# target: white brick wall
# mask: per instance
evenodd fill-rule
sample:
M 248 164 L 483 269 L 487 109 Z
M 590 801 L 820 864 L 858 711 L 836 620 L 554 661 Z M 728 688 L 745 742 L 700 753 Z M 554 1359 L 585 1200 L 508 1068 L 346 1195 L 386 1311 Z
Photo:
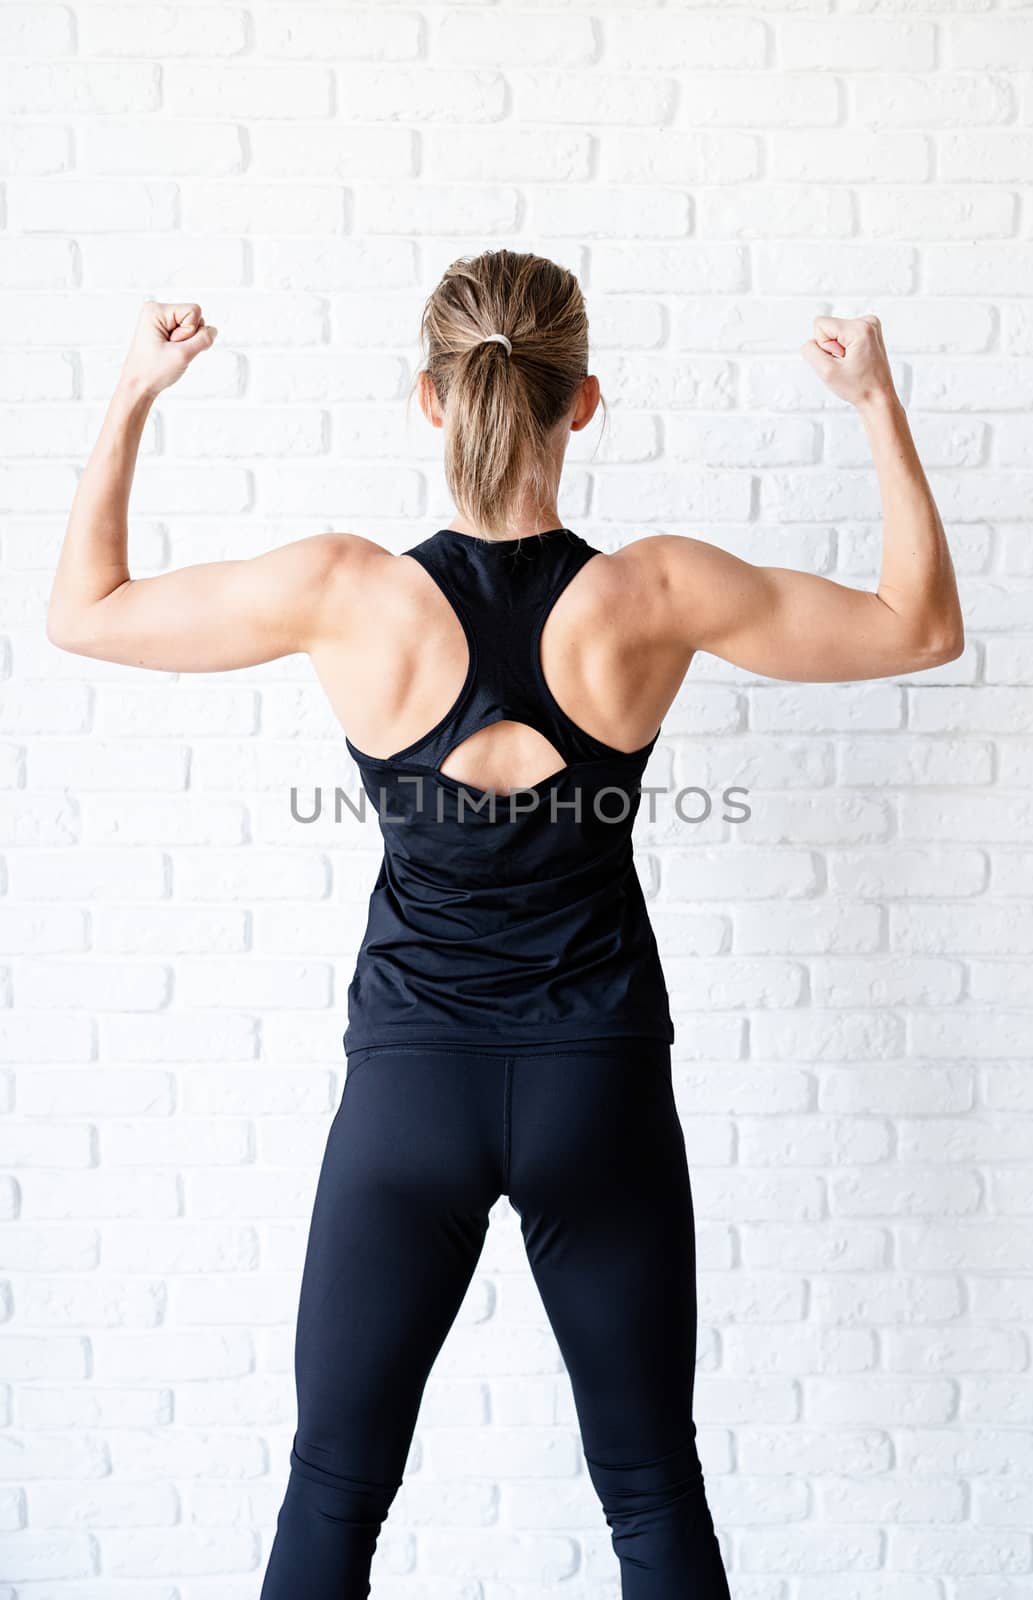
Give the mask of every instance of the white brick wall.
M 649 528 L 706 536 L 746 555 L 870 584 L 878 567 L 879 502 L 860 427 L 798 358 L 815 313 L 876 311 L 952 541 L 970 631 L 961 659 L 913 679 L 827 686 L 775 684 L 701 656 L 667 721 L 651 780 L 711 789 L 718 801 L 706 823 L 642 819 L 638 848 L 677 1013 L 676 1077 L 699 1215 L 701 1449 L 737 1600 L 1020 1600 L 1033 1584 L 1030 967 L 1033 950 L 1033 472 L 1029 468 L 1033 390 L 1033 14 L 1023 0 L 774 0 L 709 8 L 692 0 L 421 4 L 54 4 L 0 3 L 0 558 L 0 829 L 2 833 L 0 1437 L 0 1600 L 257 1600 L 293 1434 L 292 1324 L 316 1172 L 341 1084 L 345 994 L 378 857 L 374 826 L 293 823 L 288 786 L 357 782 L 305 660 L 203 680 L 87 663 L 47 645 L 43 612 L 64 519 L 143 296 L 197 298 L 221 331 L 218 345 L 156 408 L 145 435 L 131 511 L 136 571 L 242 554 L 327 528 L 352 528 L 401 550 L 448 515 L 435 437 L 402 407 L 423 297 L 455 254 L 501 243 L 551 254 L 582 275 L 611 423 L 573 440 L 563 518 L 607 548 Z M 570 1393 L 504 1201 L 475 1281 L 431 1379 L 405 1483 L 376 1556 L 376 1600 L 617 1600 L 616 1562 L 580 1458 Z M 722 822 L 721 788 L 750 788 L 750 822 Z

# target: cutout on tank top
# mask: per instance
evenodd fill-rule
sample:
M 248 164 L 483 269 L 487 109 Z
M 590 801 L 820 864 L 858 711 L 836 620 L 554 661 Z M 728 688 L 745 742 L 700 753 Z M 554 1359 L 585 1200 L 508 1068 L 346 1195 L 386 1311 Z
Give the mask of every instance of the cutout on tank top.
M 501 718 L 475 731 L 452 748 L 436 769 L 446 778 L 486 793 L 494 793 L 505 799 L 513 791 L 532 788 L 565 770 L 566 763 L 553 744 L 529 724 L 517 720 Z M 519 771 L 519 776 L 513 776 L 514 769 Z

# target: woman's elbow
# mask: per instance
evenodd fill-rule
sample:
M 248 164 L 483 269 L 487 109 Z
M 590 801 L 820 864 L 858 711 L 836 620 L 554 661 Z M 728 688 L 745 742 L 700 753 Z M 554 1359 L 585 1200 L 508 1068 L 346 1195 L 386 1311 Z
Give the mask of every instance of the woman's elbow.
M 46 621 L 46 637 L 49 643 L 60 649 L 65 650 L 72 648 L 70 642 L 72 635 L 68 620 L 51 607 L 48 611 Z
M 937 630 L 924 640 L 919 648 L 916 670 L 921 670 L 945 664 L 962 656 L 965 646 L 965 634 L 963 625 L 959 620 L 955 625 Z
M 96 653 L 97 643 L 83 618 L 51 606 L 48 610 L 46 622 L 46 636 L 49 643 L 66 652 L 79 655 L 91 655 Z

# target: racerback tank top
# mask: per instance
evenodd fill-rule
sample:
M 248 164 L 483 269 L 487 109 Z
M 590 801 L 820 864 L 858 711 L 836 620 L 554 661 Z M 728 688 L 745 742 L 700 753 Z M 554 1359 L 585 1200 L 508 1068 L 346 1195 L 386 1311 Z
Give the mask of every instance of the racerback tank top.
M 641 800 L 641 777 L 660 733 L 638 751 L 623 753 L 586 733 L 562 710 L 545 682 L 538 645 L 546 617 L 562 590 L 597 550 L 566 527 L 516 539 L 490 541 L 446 527 L 405 552 L 424 567 L 459 616 L 469 649 L 466 679 L 452 707 L 425 735 L 388 758 L 374 758 L 345 740 L 379 820 L 384 850 L 347 999 L 346 1052 L 374 1045 L 465 1042 L 518 1047 L 620 1035 L 674 1039 L 666 985 L 633 856 L 632 830 Z M 449 753 L 475 732 L 503 719 L 529 724 L 554 746 L 566 765 L 536 785 L 494 795 L 439 771 Z

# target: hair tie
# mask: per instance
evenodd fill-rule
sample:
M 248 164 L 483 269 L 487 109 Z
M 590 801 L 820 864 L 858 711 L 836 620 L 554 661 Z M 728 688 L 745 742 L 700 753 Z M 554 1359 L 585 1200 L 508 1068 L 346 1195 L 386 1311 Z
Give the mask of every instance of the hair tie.
M 495 341 L 504 345 L 508 356 L 512 353 L 512 344 L 508 337 L 500 333 L 492 333 L 483 337 L 481 342 Z

